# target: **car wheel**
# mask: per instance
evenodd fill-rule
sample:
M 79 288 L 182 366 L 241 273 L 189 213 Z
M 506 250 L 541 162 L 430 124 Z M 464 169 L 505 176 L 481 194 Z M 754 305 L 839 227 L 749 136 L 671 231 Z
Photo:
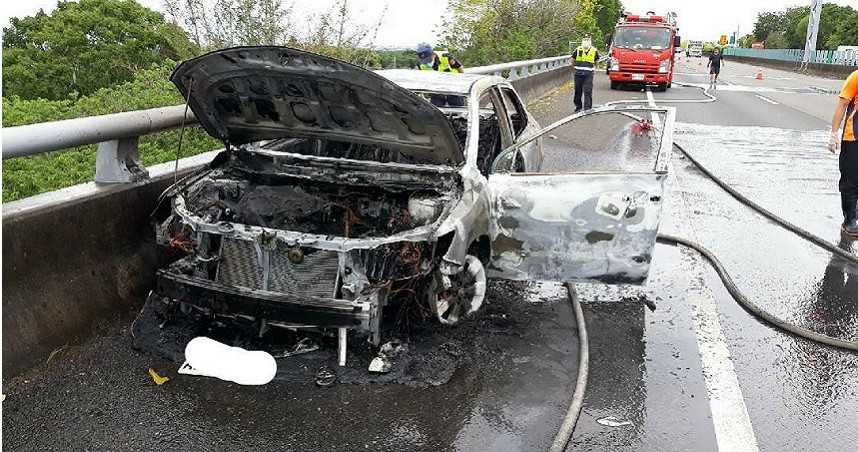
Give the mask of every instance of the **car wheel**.
M 610 89 L 613 90 L 617 90 L 619 87 L 619 83 L 614 81 L 611 81 L 610 84 Z
M 479 310 L 483 303 L 485 296 L 487 280 L 484 266 L 476 256 L 467 255 L 462 270 L 454 275 L 445 275 L 436 270 L 432 283 L 428 286 L 428 294 L 431 307 L 440 323 L 449 325 L 457 323 L 460 319 Z

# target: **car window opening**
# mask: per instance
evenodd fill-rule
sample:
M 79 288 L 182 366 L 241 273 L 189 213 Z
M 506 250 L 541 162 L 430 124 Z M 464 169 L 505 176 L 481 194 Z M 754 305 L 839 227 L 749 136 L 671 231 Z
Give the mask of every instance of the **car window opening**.
M 479 136 L 477 154 L 477 166 L 481 174 L 488 178 L 492 163 L 502 150 L 502 141 L 500 125 L 493 99 L 488 91 L 480 97 L 479 103 L 480 107 L 479 112 L 480 116 L 478 130 Z

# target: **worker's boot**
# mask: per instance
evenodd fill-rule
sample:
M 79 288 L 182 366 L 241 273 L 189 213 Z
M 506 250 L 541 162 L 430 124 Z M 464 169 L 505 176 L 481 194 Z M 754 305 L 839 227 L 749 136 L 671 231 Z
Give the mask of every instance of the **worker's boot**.
M 845 218 L 842 226 L 842 230 L 847 236 L 858 238 L 858 200 L 851 200 L 843 203 L 844 215 Z

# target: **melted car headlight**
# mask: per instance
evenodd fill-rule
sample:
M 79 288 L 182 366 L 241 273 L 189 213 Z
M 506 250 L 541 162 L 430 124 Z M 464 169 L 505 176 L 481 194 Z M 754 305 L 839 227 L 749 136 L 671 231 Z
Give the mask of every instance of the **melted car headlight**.
M 423 193 L 418 193 L 410 196 L 408 202 L 408 210 L 415 225 L 423 225 L 428 224 L 436 220 L 440 215 L 443 208 L 443 199 L 435 195 Z

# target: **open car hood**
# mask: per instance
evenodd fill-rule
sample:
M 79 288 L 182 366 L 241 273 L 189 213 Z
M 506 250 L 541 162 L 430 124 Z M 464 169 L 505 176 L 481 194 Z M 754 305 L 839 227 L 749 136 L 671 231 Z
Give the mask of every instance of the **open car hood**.
M 259 47 L 238 47 L 215 51 L 181 63 L 170 78 L 185 98 L 203 127 L 209 134 L 230 145 L 288 137 L 304 137 L 382 146 L 394 148 L 414 163 L 456 165 L 464 162 L 463 153 L 449 122 L 442 112 L 417 95 L 370 71 L 333 58 L 286 47 L 263 46 Z

